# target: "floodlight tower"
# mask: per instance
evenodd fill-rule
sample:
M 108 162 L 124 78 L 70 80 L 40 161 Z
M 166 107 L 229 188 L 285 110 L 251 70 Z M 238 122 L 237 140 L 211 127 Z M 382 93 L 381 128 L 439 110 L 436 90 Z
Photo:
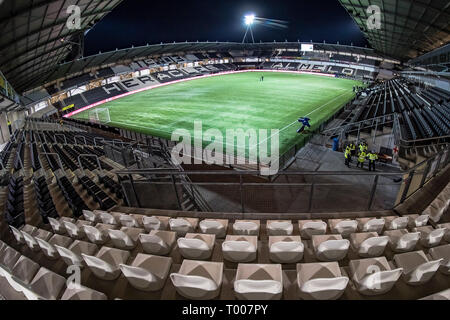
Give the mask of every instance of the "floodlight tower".
M 246 15 L 244 18 L 244 22 L 247 27 L 242 43 L 246 43 L 244 42 L 246 41 L 249 31 L 253 42 L 254 43 L 255 43 L 252 27 L 255 22 L 256 17 L 255 16 L 254 14 L 249 14 L 251 15 Z

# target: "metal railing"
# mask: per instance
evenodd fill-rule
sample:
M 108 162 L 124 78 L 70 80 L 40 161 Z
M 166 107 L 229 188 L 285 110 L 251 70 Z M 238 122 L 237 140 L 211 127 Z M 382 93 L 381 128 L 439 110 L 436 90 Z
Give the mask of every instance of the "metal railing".
M 292 212 L 345 212 L 391 210 L 402 203 L 414 194 L 441 171 L 446 168 L 450 162 L 450 151 L 446 149 L 435 156 L 420 163 L 410 170 L 403 172 L 370 172 L 366 171 L 344 172 L 309 172 L 287 171 L 278 173 L 278 180 L 283 177 L 283 182 L 253 181 L 259 176 L 259 171 L 184 171 L 161 169 L 141 169 L 116 171 L 120 182 L 127 178 L 130 188 L 125 188 L 129 198 L 137 201 L 129 203 L 138 207 L 147 207 L 142 203 L 150 203 L 146 200 L 151 197 L 148 190 L 164 190 L 165 194 L 172 190 L 171 202 L 176 204 L 179 191 L 191 187 L 197 189 L 202 196 L 206 193 L 219 195 L 216 199 L 227 199 L 231 205 L 227 212 L 239 212 L 243 214 L 253 212 L 287 213 Z M 201 176 L 207 177 L 206 182 L 198 181 Z M 162 207 L 158 209 L 183 209 L 179 208 L 168 208 Z M 214 202 L 208 205 L 214 209 Z M 188 181 L 182 177 L 189 177 Z

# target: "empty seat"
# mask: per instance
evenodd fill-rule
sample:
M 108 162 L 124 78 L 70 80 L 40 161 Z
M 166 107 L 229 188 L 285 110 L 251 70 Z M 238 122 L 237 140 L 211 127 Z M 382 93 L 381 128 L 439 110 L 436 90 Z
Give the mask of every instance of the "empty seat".
M 74 239 L 80 240 L 84 238 L 85 236 L 83 226 L 88 225 L 92 225 L 92 223 L 87 221 L 80 220 L 75 223 L 73 223 L 69 221 L 63 221 L 64 226 L 69 236 Z
M 190 260 L 184 260 L 178 272 L 170 274 L 171 281 L 179 294 L 187 299 L 200 300 L 207 300 L 216 298 L 219 295 L 223 277 L 223 263 L 215 262 L 196 261 Z
M 61 246 L 55 245 L 56 248 L 59 254 L 65 263 L 69 266 L 75 265 L 81 268 L 85 266 L 84 261 L 82 257 L 82 254 L 92 255 L 96 253 L 99 248 L 94 244 L 87 242 L 76 240 L 67 248 Z
M 405 216 L 403 217 L 398 217 L 392 216 L 394 217 L 385 217 L 385 225 L 387 230 L 391 230 L 406 229 L 408 225 L 409 221 L 409 218 Z
M 82 210 L 83 215 L 85 220 L 91 222 L 95 224 L 101 220 L 99 216 L 93 212 L 88 210 Z
M 408 225 L 411 228 L 426 226 L 427 225 L 429 220 L 429 216 L 427 215 L 419 215 L 415 214 L 413 215 L 406 215 L 406 218 L 407 216 L 409 220 Z
M 122 227 L 135 228 L 140 228 L 141 226 L 141 222 L 140 224 L 139 219 L 136 219 L 133 215 L 121 214 L 120 214 L 119 218 L 120 224 L 121 222 Z
M 258 220 L 236 220 L 233 225 L 233 233 L 236 235 L 244 235 L 257 236 L 259 235 L 260 225 L 260 221 Z
M 139 240 L 145 253 L 153 254 L 158 255 L 166 255 L 170 253 L 176 241 L 176 232 L 166 231 L 152 230 L 149 235 L 145 234 L 139 234 Z
M 43 267 L 42 266 L 32 281 L 30 285 L 32 291 L 42 297 L 49 300 L 56 300 L 62 295 L 62 291 L 66 283 L 66 279 L 63 277 Z
M 293 231 L 293 225 L 291 221 L 289 220 L 268 220 L 266 224 L 266 228 L 268 236 L 281 236 L 292 235 Z
M 203 260 L 208 259 L 211 257 L 215 242 L 215 235 L 205 234 L 195 234 L 189 233 L 183 238 L 179 238 L 177 241 L 178 248 L 180 253 L 183 257 L 187 259 L 198 260 Z
M 309 300 L 335 300 L 340 298 L 344 292 L 347 286 L 349 281 L 348 277 L 342 276 L 338 262 L 324 262 L 322 263 L 311 263 L 297 264 L 297 282 L 301 299 Z
M 130 255 L 128 251 L 105 247 L 102 247 L 96 256 L 87 255 L 83 253 L 81 254 L 86 264 L 90 269 L 94 275 L 101 279 L 106 280 L 113 280 L 117 279 L 120 275 L 120 270 L 119 265 L 126 263 Z
M 119 224 L 119 217 L 118 213 L 115 217 L 114 215 L 104 211 L 96 211 L 96 213 L 98 213 L 103 224 L 115 225 L 118 226 Z
M 26 244 L 24 237 L 21 231 L 12 226 L 9 226 L 12 232 L 14 237 L 19 244 Z
M 349 266 L 351 277 L 359 292 L 364 295 L 376 295 L 383 294 L 391 290 L 402 274 L 403 268 L 392 269 L 385 257 L 379 257 L 377 258 L 371 258 L 359 260 L 354 260 L 350 261 Z
M 350 244 L 349 240 L 343 239 L 341 235 L 315 235 L 311 237 L 314 251 L 317 258 L 321 261 L 327 262 L 332 261 L 339 261 L 345 258 L 347 254 Z
M 42 239 L 38 238 L 36 238 L 36 240 L 45 256 L 51 260 L 58 259 L 60 256 L 57 250 L 56 245 L 66 248 L 70 246 L 73 242 L 71 238 L 56 234 L 53 237 L 48 240 L 48 242 Z
M 145 229 L 145 230 L 149 232 L 153 230 L 167 230 L 169 223 L 169 218 L 167 217 L 160 217 L 154 216 L 148 217 L 146 216 L 142 218 L 142 222 Z
M 131 250 L 135 248 L 140 234 L 144 233 L 144 229 L 132 228 L 123 227 L 119 230 L 110 229 L 107 231 L 115 248 L 125 250 Z
M 21 256 L 16 263 L 13 268 L 11 273 L 13 277 L 18 279 L 22 282 L 26 284 L 29 284 L 32 280 L 40 268 L 39 264 L 36 263 L 30 259 L 24 256 Z
M 228 235 L 222 245 L 223 258 L 230 261 L 235 262 L 250 262 L 255 260 L 257 255 L 257 236 L 236 236 Z
M 448 289 L 443 291 L 426 297 L 421 299 L 422 300 L 431 300 L 446 301 L 450 300 L 450 289 Z
M 327 225 L 324 221 L 320 220 L 301 220 L 298 222 L 300 233 L 302 239 L 310 239 L 314 235 L 322 235 L 326 234 L 327 229 Z
M 355 233 L 350 235 L 350 241 L 353 249 L 359 256 L 364 258 L 381 256 L 384 252 L 387 245 L 389 241 L 389 236 L 380 236 L 375 232 L 369 232 L 367 233 Z
M 385 220 L 382 218 L 376 219 L 378 218 L 359 218 L 357 219 L 359 231 L 362 232 L 375 232 L 379 234 L 381 234 L 385 226 Z
M 227 232 L 228 226 L 228 220 L 224 219 L 204 219 L 206 220 L 202 220 L 199 224 L 199 227 L 201 232 L 207 234 L 213 234 L 218 238 L 225 238 Z
M 403 269 L 403 278 L 405 282 L 411 285 L 419 285 L 428 282 L 434 275 L 439 268 L 442 259 L 435 260 L 429 261 L 423 251 L 416 251 L 414 252 L 410 252 L 394 255 L 394 261 L 396 266 Z
M 416 232 L 420 232 L 421 236 L 420 243 L 425 247 L 433 247 L 438 246 L 441 242 L 445 234 L 446 230 L 444 229 L 434 229 L 433 227 L 429 226 L 422 226 L 424 227 L 419 227 L 412 229 Z
M 300 261 L 303 259 L 304 249 L 304 245 L 301 241 L 301 236 L 270 236 L 268 246 L 269 244 L 269 257 L 271 261 L 278 263 L 295 263 Z
M 176 232 L 177 236 L 183 236 L 188 233 L 192 233 L 194 232 L 196 228 L 198 223 L 198 219 L 194 218 L 177 218 L 175 219 L 171 219 L 169 220 L 169 224 L 170 230 Z
M 420 232 L 416 232 L 410 233 L 405 229 L 401 229 L 399 230 L 384 231 L 384 235 L 389 237 L 389 244 L 392 251 L 397 252 L 406 252 L 413 251 L 416 247 L 420 239 Z
M 351 234 L 356 232 L 358 227 L 358 224 L 356 220 L 344 219 L 329 219 L 328 222 L 330 229 L 333 234 L 340 234 L 343 238 L 347 238 Z
M 239 264 L 237 269 L 236 276 L 234 283 L 234 290 L 237 298 L 243 300 L 278 300 L 282 297 L 283 289 L 283 279 L 282 268 L 280 264 Z
M 10 271 L 11 271 L 18 260 L 21 256 L 21 254 L 17 251 L 11 247 L 7 246 L 7 247 L 3 249 L 0 253 L 0 264 L 5 268 Z
M 101 245 L 106 243 L 110 238 L 108 233 L 107 230 L 100 230 L 95 227 L 91 226 L 83 226 L 84 232 L 89 241 L 95 244 Z
M 450 244 L 440 246 L 429 249 L 428 253 L 431 258 L 435 260 L 442 259 L 440 270 L 443 274 L 448 275 L 450 275 Z
M 74 223 L 75 221 L 74 219 L 66 218 L 62 218 L 59 220 L 50 217 L 48 218 L 51 228 L 52 228 L 54 233 L 63 235 L 66 234 L 66 229 L 63 222 L 66 221 L 68 221 Z
M 138 290 L 149 291 L 157 291 L 162 289 L 168 276 L 172 263 L 172 258 L 168 257 L 163 257 L 143 254 L 139 253 L 135 258 L 131 265 L 121 264 L 119 266 L 122 272 L 132 286 Z
M 85 301 L 98 300 L 108 300 L 107 296 L 103 293 L 80 285 L 79 286 L 75 286 L 72 288 L 67 288 L 61 298 L 61 300 L 81 300 Z
M 32 236 L 25 232 L 22 232 L 22 234 L 28 247 L 33 251 L 37 252 L 41 249 L 37 241 L 36 242 L 36 238 L 40 238 L 45 241 L 47 241 L 52 235 L 52 233 L 46 231 L 41 229 L 40 229 L 35 232 L 34 236 Z
M 444 237 L 444 239 L 445 241 L 450 243 L 450 223 L 443 223 L 445 224 L 441 224 L 437 225 L 438 228 L 442 228 L 446 230 Z

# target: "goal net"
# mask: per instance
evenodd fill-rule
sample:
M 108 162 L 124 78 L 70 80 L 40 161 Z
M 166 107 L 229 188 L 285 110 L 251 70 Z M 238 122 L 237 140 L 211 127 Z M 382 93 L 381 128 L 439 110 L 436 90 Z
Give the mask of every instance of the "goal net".
M 95 123 L 106 124 L 110 122 L 111 122 L 110 117 L 109 109 L 107 108 L 96 108 L 94 109 L 89 111 L 89 118 L 91 122 Z

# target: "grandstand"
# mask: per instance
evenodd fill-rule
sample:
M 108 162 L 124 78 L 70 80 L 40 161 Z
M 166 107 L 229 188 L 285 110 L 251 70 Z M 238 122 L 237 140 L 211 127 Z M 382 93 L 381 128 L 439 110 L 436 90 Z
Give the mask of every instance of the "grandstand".
M 450 96 L 448 3 L 441 1 L 396 0 L 403 5 L 384 7 L 386 23 L 380 30 L 366 30 L 368 1 L 339 0 L 366 37 L 371 47 L 313 42 L 190 42 L 144 45 L 83 57 L 84 32 L 94 27 L 123 0 L 82 0 L 81 33 L 66 28 L 65 1 L 1 1 L 0 22 L 5 21 L 0 50 L 0 300 L 437 300 L 450 300 Z M 211 152 L 210 143 L 232 130 L 278 130 L 280 144 L 275 151 L 276 133 L 252 139 L 251 133 L 228 143 L 229 149 Z M 350 144 L 365 146 L 378 157 L 375 171 L 356 168 L 357 153 L 348 168 L 344 161 Z M 195 139 L 181 146 L 172 133 L 182 130 Z M 311 127 L 299 135 L 298 117 L 311 117 Z M 216 133 L 197 136 L 195 121 Z M 174 160 L 180 146 L 187 151 L 181 163 Z M 271 149 L 252 158 L 252 150 L 262 151 L 267 143 Z M 313 45 L 313 51 L 301 51 L 302 44 Z M 243 146 L 246 151 L 239 155 L 233 152 Z

